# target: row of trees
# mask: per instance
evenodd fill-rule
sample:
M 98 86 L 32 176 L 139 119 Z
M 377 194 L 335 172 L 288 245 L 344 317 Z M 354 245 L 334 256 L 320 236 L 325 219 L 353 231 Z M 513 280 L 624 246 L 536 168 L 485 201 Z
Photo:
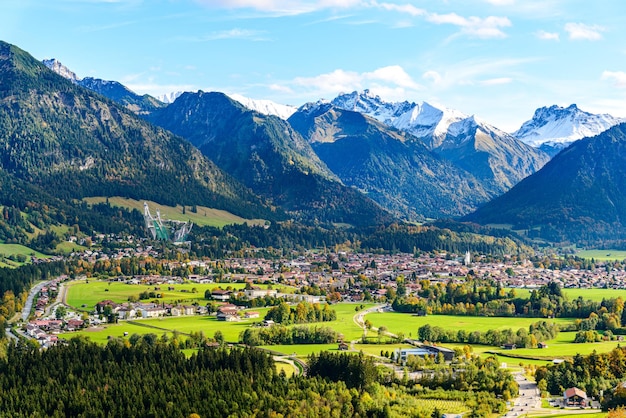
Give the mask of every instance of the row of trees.
M 239 339 L 241 343 L 251 346 L 272 345 L 284 344 L 288 345 L 295 344 L 324 344 L 333 343 L 338 340 L 339 334 L 330 327 L 304 326 L 287 327 L 282 325 L 277 325 L 270 327 L 266 327 L 246 328 L 240 335 Z
M 579 297 L 571 301 L 566 299 L 558 283 L 552 282 L 532 291 L 528 298 L 516 297 L 514 289 L 506 292 L 494 280 L 474 279 L 470 278 L 467 282 L 461 283 L 448 282 L 432 284 L 427 279 L 420 282 L 421 288 L 417 296 L 403 296 L 399 294 L 392 303 L 393 310 L 400 312 L 478 316 L 517 316 L 550 318 L 559 317 L 578 318 L 577 330 L 616 330 L 626 323 L 626 313 L 623 297 L 604 299 L 600 302 L 588 300 Z
M 529 330 L 520 327 L 515 333 L 512 329 L 496 330 L 488 330 L 484 332 L 477 330 L 469 332 L 464 330 L 457 331 L 427 324 L 418 329 L 418 338 L 423 341 L 451 343 L 458 343 L 481 344 L 495 346 L 501 346 L 507 344 L 514 344 L 519 347 L 536 348 L 538 343 L 544 341 L 554 339 L 558 335 L 559 329 L 558 325 L 554 323 L 545 321 L 540 321 L 530 325 Z
M 327 303 L 323 304 L 316 303 L 300 302 L 295 306 L 290 306 L 287 302 L 282 302 L 269 310 L 265 316 L 265 320 L 270 320 L 284 325 L 310 323 L 311 322 L 321 322 L 332 321 L 336 319 L 336 311 L 330 307 Z

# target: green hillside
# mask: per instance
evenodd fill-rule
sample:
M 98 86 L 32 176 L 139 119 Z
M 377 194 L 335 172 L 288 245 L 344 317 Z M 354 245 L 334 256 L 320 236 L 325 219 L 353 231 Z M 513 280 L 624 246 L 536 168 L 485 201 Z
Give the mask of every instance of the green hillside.
M 230 224 L 239 224 L 246 223 L 250 225 L 263 225 L 266 221 L 262 219 L 246 219 L 223 210 L 215 209 L 202 206 L 186 206 L 184 211 L 182 205 L 172 206 L 162 205 L 152 201 L 138 200 L 116 196 L 108 198 L 104 197 L 90 197 L 83 200 L 90 204 L 104 203 L 108 200 L 109 204 L 113 206 L 122 207 L 132 210 L 135 209 L 143 213 L 144 207 L 146 201 L 153 216 L 158 209 L 162 217 L 173 220 L 184 221 L 182 222 L 190 221 L 197 225 L 220 227 Z

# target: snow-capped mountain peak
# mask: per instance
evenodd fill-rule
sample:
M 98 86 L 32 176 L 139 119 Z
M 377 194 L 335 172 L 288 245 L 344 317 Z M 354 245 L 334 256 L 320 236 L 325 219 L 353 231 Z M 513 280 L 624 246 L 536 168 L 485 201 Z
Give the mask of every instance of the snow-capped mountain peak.
M 78 83 L 81 79 L 77 77 L 75 73 L 70 70 L 59 61 L 53 58 L 51 59 L 46 59 L 41 62 L 51 70 L 60 75 L 70 80 L 75 83 Z
M 291 115 L 297 111 L 297 107 L 279 104 L 269 100 L 265 100 L 251 99 L 238 94 L 227 94 L 230 98 L 240 103 L 249 109 L 256 111 L 263 114 L 276 116 L 282 119 L 287 120 Z
M 332 101 L 332 104 L 342 109 L 360 112 L 372 117 L 388 125 L 407 132 L 419 138 L 428 138 L 433 140 L 431 146 L 436 147 L 447 134 L 452 134 L 456 136 L 462 134 L 461 129 L 468 124 L 457 123 L 468 118 L 464 113 L 441 106 L 434 105 L 426 102 L 414 103 L 406 101 L 400 102 L 386 102 L 378 96 L 372 94 L 368 89 L 360 93 L 356 92 L 340 95 Z M 449 132 L 452 125 L 454 132 Z
M 169 104 L 174 102 L 178 97 L 185 93 L 184 91 L 175 91 L 177 92 L 172 92 L 160 95 L 155 96 L 156 99 L 163 103 Z
M 341 94 L 330 102 L 339 108 L 366 114 L 388 125 L 393 125 L 393 121 L 403 114 L 411 110 L 413 104 L 407 101 L 394 103 L 385 101 L 378 96 L 373 94 L 368 88 L 362 92 L 355 91 L 348 94 Z
M 540 108 L 536 110 L 531 120 L 527 121 L 512 135 L 525 142 L 536 147 L 540 147 L 546 145 L 560 149 L 581 138 L 595 136 L 615 125 L 626 121 L 625 119 L 617 118 L 607 114 L 593 114 L 579 109 L 575 103 L 567 107 L 555 105 Z

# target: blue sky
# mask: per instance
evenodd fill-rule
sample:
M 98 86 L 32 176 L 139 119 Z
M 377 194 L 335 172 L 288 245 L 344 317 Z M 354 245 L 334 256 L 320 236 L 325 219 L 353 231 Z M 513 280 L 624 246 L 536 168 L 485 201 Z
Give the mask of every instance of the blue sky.
M 430 1 L 352 0 L 294 1 L 288 0 L 5 0 L 0 3 L 0 39 L 15 44 L 39 59 L 55 57 L 81 77 L 90 76 L 122 82 L 134 91 L 156 95 L 181 90 L 221 91 L 293 105 L 367 88 L 387 100 L 425 101 L 473 114 L 506 131 L 516 130 L 540 106 L 577 104 L 583 110 L 626 117 L 626 3 L 622 0 L 434 0 Z

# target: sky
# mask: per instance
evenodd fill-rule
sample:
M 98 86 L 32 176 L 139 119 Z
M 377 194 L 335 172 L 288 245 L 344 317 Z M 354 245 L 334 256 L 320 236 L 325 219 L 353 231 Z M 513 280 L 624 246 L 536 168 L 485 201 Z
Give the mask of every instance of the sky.
M 503 130 L 513 132 L 541 106 L 577 104 L 582 110 L 626 117 L 626 2 L 622 0 L 433 0 L 428 1 L 362 0 L 4 0 L 0 1 L 0 39 L 18 46 L 38 59 L 56 58 L 79 76 L 119 81 L 137 93 L 159 95 L 175 91 L 217 91 L 297 106 L 323 98 L 332 99 L 339 94 L 367 89 L 389 101 L 426 102 L 474 115 Z

